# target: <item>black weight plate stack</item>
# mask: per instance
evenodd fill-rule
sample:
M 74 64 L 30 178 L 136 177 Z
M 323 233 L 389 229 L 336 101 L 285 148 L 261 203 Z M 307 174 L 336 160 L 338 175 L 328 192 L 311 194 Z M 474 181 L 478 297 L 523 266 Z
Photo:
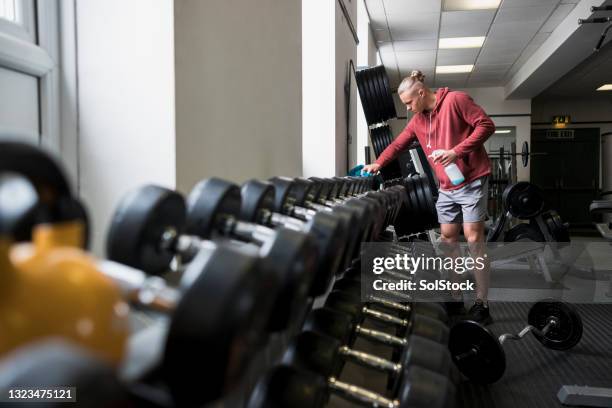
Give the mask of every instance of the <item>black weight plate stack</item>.
M 539 214 L 544 209 L 544 197 L 542 191 L 536 186 L 528 182 L 518 182 L 505 188 L 502 197 L 503 202 L 507 211 L 508 211 L 514 216 L 521 219 L 527 219 L 532 218 Z
M 363 68 L 356 71 L 356 78 L 357 86 L 368 125 L 370 125 L 383 122 L 397 116 L 387 74 L 383 65 L 367 68 Z
M 366 121 L 370 125 L 376 123 L 373 107 L 372 107 L 367 85 L 366 84 L 364 69 L 362 70 L 356 70 L 356 80 L 361 101 Z
M 545 347 L 556 350 L 566 350 L 572 348 L 580 341 L 583 331 L 583 324 L 580 316 L 575 308 L 568 303 L 551 300 L 547 300 L 538 302 L 531 307 L 528 314 L 528 323 L 541 331 L 552 319 L 557 323 L 546 334 L 542 335 L 535 332 L 532 332 L 538 341 L 540 341 Z
M 169 231 L 179 234 L 185 223 L 185 203 L 183 198 L 180 194 L 162 187 L 151 185 L 146 185 L 131 192 L 122 199 L 113 216 L 107 237 L 106 247 L 108 259 L 145 271 L 151 274 L 158 274 L 166 272 L 175 253 L 169 248 L 161 245 L 163 234 Z
M 382 80 L 382 86 L 383 92 L 385 96 L 385 103 L 387 115 L 389 119 L 397 117 L 397 113 L 396 112 L 388 77 L 386 71 L 383 66 L 379 66 L 379 76 Z
M 434 198 L 427 177 L 419 175 L 417 176 L 420 186 L 420 190 L 425 201 L 425 205 L 424 209 L 427 217 L 425 223 L 428 229 L 434 228 L 437 224 L 437 213 Z
M 368 89 L 371 105 L 373 109 L 374 113 L 374 117 L 375 123 L 379 123 L 383 121 L 382 117 L 382 113 L 380 103 L 372 76 L 372 72 L 370 68 L 364 72 Z
M 375 68 L 368 71 L 370 72 L 368 73 L 371 85 L 373 90 L 377 108 L 378 112 L 378 121 L 382 123 L 385 119 L 385 110 L 384 101 L 381 90 L 379 87 L 377 75 Z
M 515 242 L 521 240 L 527 240 L 535 242 L 543 242 L 545 241 L 544 237 L 542 233 L 536 225 L 522 223 L 515 226 L 506 232 L 504 236 L 504 242 Z

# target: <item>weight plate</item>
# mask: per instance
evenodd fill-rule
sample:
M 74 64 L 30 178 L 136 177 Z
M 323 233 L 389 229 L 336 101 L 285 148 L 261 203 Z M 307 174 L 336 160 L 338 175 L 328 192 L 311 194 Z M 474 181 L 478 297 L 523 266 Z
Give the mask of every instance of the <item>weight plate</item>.
M 526 224 L 522 223 L 515 226 L 506 232 L 504 236 L 504 242 L 515 242 L 521 240 L 526 240 L 536 242 L 545 242 L 544 236 L 536 225 Z
M 487 236 L 487 242 L 497 242 L 502 234 L 504 229 L 507 217 L 506 218 L 506 213 L 502 211 L 498 219 L 492 228 L 489 232 Z
M 364 73 L 364 69 L 356 71 L 356 78 L 364 112 L 368 126 L 375 123 L 374 113 L 368 93 L 368 89 L 366 85 L 366 79 Z
M 544 197 L 542 191 L 536 186 L 528 182 L 519 182 L 506 187 L 502 195 L 502 199 L 506 209 L 508 211 L 514 216 L 521 219 L 527 219 L 532 218 L 539 214 L 544 209 Z
M 166 271 L 175 253 L 170 246 L 162 245 L 164 234 L 169 232 L 175 235 L 180 234 L 185 222 L 185 203 L 183 197 L 178 193 L 165 188 L 153 185 L 148 185 L 130 192 L 120 202 L 112 218 L 107 237 L 106 245 L 107 255 L 109 259 L 144 271 L 151 274 L 159 274 Z
M 356 80 L 358 87 L 360 97 L 362 104 L 362 106 L 366 120 L 369 126 L 376 123 L 374 116 L 373 108 L 371 106 L 370 101 L 368 95 L 366 84 L 365 85 L 366 80 L 362 69 L 357 71 L 356 72 Z
M 570 242 L 570 237 L 568 228 L 566 224 L 564 224 L 559 215 L 555 210 L 551 210 L 543 214 L 543 217 L 550 233 L 556 242 Z
M 387 98 L 388 110 L 389 108 L 388 116 L 389 118 L 393 118 L 397 117 L 397 115 L 391 89 L 386 71 L 386 70 L 383 65 L 383 80 L 385 92 L 388 96 Z
M 211 178 L 200 182 L 196 185 L 190 193 L 187 202 L 186 233 L 209 239 L 218 235 L 218 230 L 226 217 L 240 218 L 241 198 L 239 187 L 229 182 L 215 178 Z
M 386 109 L 382 92 L 382 89 L 380 89 L 380 85 L 378 80 L 378 76 L 376 67 L 371 69 L 369 74 L 374 91 L 379 113 L 379 119 L 381 122 L 387 119 L 385 113 Z
M 425 201 L 425 207 L 427 216 L 426 223 L 429 228 L 427 229 L 434 228 L 437 224 L 437 212 L 435 208 L 435 203 L 433 202 L 433 198 L 431 194 L 431 190 L 429 189 L 429 185 L 425 177 L 426 176 L 418 176 L 418 181 L 420 185 L 420 190 Z
M 383 71 L 385 67 L 377 66 L 372 68 L 372 76 L 376 87 L 381 113 L 381 120 L 387 120 L 387 112 L 388 108 L 387 107 L 386 96 L 384 92 L 384 88 L 382 83 L 380 70 L 382 67 Z
M 529 146 L 527 141 L 524 141 L 522 145 L 521 158 L 523 166 L 523 167 L 527 167 L 529 160 L 529 154 L 530 154 L 529 150 Z
M 379 90 L 381 94 L 382 98 L 381 102 L 383 107 L 383 116 L 385 120 L 388 120 L 395 117 L 394 112 L 390 105 L 390 100 L 393 104 L 392 96 L 390 90 L 385 86 L 384 79 L 386 71 L 383 65 L 377 67 L 377 78 L 378 82 Z
M 532 331 L 538 341 L 548 348 L 556 350 L 566 350 L 572 348 L 580 341 L 583 331 L 583 325 L 582 320 L 575 307 L 568 303 L 551 300 L 547 300 L 538 302 L 531 307 L 528 314 L 528 323 L 541 331 L 552 319 L 556 324 L 546 334 L 542 335 Z
M 366 85 L 368 89 L 369 98 L 374 113 L 374 117 L 375 123 L 379 123 L 382 121 L 381 118 L 382 116 L 378 100 L 376 93 L 371 75 L 371 69 L 365 69 L 364 74 L 366 79 Z
M 424 196 L 424 193 L 421 187 L 420 179 L 420 175 L 414 175 L 412 178 L 414 183 L 416 196 L 419 203 L 419 209 L 420 215 L 422 218 L 423 225 L 427 225 L 428 221 L 428 211 L 426 199 Z
M 190 263 L 185 272 L 185 276 L 191 279 L 172 316 L 165 344 L 162 365 L 162 375 L 177 406 L 201 406 L 219 398 L 239 385 L 256 350 L 265 337 L 265 329 L 277 288 L 277 283 L 264 276 L 258 267 L 258 259 L 225 245 L 217 245 L 211 253 L 202 252 Z
M 418 200 L 416 192 L 416 187 L 415 182 L 411 176 L 406 179 L 406 189 L 409 194 L 410 200 L 410 209 L 409 218 L 404 221 L 408 221 L 409 225 L 404 225 L 404 228 L 408 228 L 410 232 L 422 231 L 424 227 L 419 200 Z
M 481 384 L 490 384 L 496 382 L 503 376 L 506 366 L 506 359 L 504 351 L 498 340 L 491 331 L 476 322 L 467 320 L 458 322 L 451 328 L 449 338 L 449 349 L 453 360 L 459 371 L 472 381 Z

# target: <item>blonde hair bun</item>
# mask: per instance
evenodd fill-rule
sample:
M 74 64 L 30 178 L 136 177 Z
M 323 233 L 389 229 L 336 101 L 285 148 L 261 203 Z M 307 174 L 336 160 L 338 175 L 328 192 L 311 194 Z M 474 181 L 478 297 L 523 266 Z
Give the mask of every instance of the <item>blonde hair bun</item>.
M 409 77 L 414 79 L 415 80 L 420 82 L 424 82 L 425 76 L 421 71 L 417 70 L 412 70 Z

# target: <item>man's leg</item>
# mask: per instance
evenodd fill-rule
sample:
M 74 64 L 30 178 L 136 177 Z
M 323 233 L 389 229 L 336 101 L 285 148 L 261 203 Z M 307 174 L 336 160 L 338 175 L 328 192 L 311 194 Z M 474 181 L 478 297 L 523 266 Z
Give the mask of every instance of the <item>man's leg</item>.
M 456 203 L 453 196 L 453 193 L 441 190 L 436 204 L 436 208 L 440 225 L 440 229 L 441 237 L 440 236 L 441 249 L 445 256 L 450 257 L 455 257 L 460 256 L 458 244 L 461 229 L 462 215 L 461 206 Z M 461 316 L 466 314 L 466 310 L 463 301 L 461 292 L 450 293 L 453 300 L 445 303 L 446 308 L 449 316 Z M 450 279 L 452 280 L 456 277 L 454 272 L 450 272 Z
M 474 269 L 473 273 L 476 284 L 476 300 L 469 312 L 470 318 L 483 324 L 488 324 L 492 323 L 488 305 L 488 292 L 490 284 L 490 263 L 486 255 L 486 242 L 484 223 L 487 216 L 487 191 L 488 181 L 486 176 L 471 183 L 462 195 L 460 199 L 462 206 L 463 218 L 464 222 L 463 227 L 464 233 L 470 252 L 471 258 L 483 258 L 484 267 L 481 269 Z
M 476 282 L 476 298 L 486 302 L 488 298 L 489 280 L 489 261 L 485 256 L 486 252 L 485 243 L 485 231 L 484 222 L 467 222 L 463 224 L 464 235 L 469 247 L 472 258 L 484 257 L 484 268 L 480 270 L 476 269 L 473 271 Z

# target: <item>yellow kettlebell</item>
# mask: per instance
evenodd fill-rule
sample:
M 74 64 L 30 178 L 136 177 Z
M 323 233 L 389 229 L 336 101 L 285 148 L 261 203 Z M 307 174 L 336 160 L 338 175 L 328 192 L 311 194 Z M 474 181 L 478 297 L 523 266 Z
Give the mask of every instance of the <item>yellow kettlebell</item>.
M 59 166 L 47 155 L 36 147 L 16 142 L 0 142 L 0 173 L 10 172 L 22 175 L 29 181 L 37 192 L 39 203 L 37 209 L 40 213 L 32 227 L 31 242 L 15 243 L 11 237 L 10 220 L 4 220 L 0 209 L 0 356 L 25 343 L 49 336 L 60 336 L 79 343 L 114 364 L 118 365 L 123 356 L 129 332 L 128 316 L 129 308 L 115 283 L 98 270 L 94 258 L 81 249 L 84 245 L 86 222 L 83 218 L 82 209 L 72 196 L 67 182 Z

